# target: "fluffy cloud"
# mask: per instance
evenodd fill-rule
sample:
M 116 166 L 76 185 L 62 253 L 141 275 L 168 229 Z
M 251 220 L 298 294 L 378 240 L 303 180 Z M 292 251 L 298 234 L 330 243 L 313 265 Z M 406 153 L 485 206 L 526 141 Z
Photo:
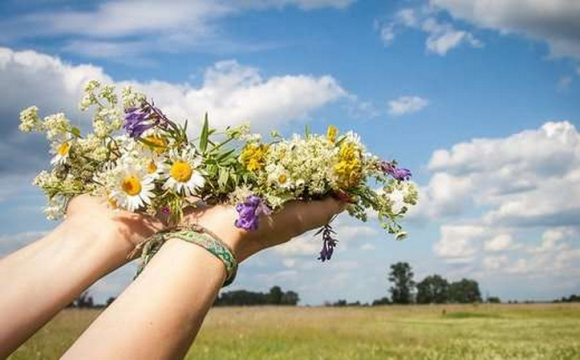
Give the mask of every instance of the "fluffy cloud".
M 484 250 L 493 252 L 504 251 L 513 248 L 514 244 L 513 243 L 513 239 L 512 235 L 506 233 L 502 233 L 485 242 L 484 246 Z
M 451 23 L 445 22 L 438 20 L 432 8 L 425 7 L 421 8 L 405 8 L 397 12 L 390 21 L 383 23 L 379 21 L 377 24 L 383 43 L 387 46 L 393 43 L 398 33 L 401 29 L 408 28 L 419 30 L 427 34 L 425 45 L 427 52 L 436 54 L 442 56 L 446 55 L 449 51 L 464 44 L 477 48 L 482 47 L 483 43 L 479 40 L 470 32 L 456 29 Z
M 38 106 L 43 114 L 63 111 L 78 125 L 88 124 L 88 116 L 78 110 L 77 104 L 82 94 L 82 88 L 89 79 L 96 79 L 120 86 L 131 85 L 151 96 L 168 115 L 179 121 L 189 119 L 194 128 L 205 112 L 209 112 L 212 124 L 219 127 L 250 121 L 256 131 L 283 125 L 291 120 L 307 118 L 316 109 L 346 96 L 347 92 L 331 76 L 287 75 L 264 78 L 258 69 L 242 65 L 233 60 L 218 62 L 205 71 L 202 84 L 198 87 L 186 83 L 178 84 L 159 81 L 141 82 L 116 82 L 99 67 L 88 65 L 71 65 L 55 57 L 31 51 L 16 51 L 6 48 L 0 48 L 0 84 L 18 84 L 18 86 L 0 86 L 0 96 L 3 100 L 0 105 L 0 173 L 13 176 L 17 173 L 30 177 L 30 172 L 42 168 L 46 163 L 47 144 L 40 137 L 18 133 L 18 112 L 23 108 L 34 104 Z
M 533 278 L 552 279 L 557 284 L 580 272 L 577 262 L 580 252 L 577 242 L 580 226 L 580 134 L 571 122 L 546 122 L 538 129 L 527 130 L 502 138 L 488 138 L 476 139 L 434 152 L 427 168 L 434 173 L 429 183 L 420 190 L 423 196 L 419 209 L 419 215 L 441 222 L 440 236 L 433 248 L 436 255 L 451 263 L 469 263 L 473 272 L 489 280 L 501 275 L 522 276 Z
M 243 44 L 229 38 L 221 27 L 221 20 L 251 10 L 280 9 L 287 6 L 294 6 L 306 11 L 327 8 L 344 9 L 356 0 L 245 0 L 241 1 L 225 0 L 173 0 L 160 2 L 151 0 L 141 1 L 131 0 L 127 1 L 109 0 L 91 8 L 78 8 L 70 4 L 61 7 L 55 6 L 52 11 L 45 11 L 25 14 L 5 21 L 0 26 L 0 41 L 7 43 L 33 37 L 49 37 L 60 43 L 60 49 L 91 57 L 106 57 L 115 60 L 129 56 L 142 61 L 141 55 L 153 52 L 169 52 L 198 50 L 215 52 L 252 51 L 271 46 L 267 44 Z
M 403 96 L 388 102 L 389 109 L 388 111 L 390 115 L 399 116 L 418 112 L 424 109 L 429 103 L 429 101 L 425 99 L 418 96 Z
M 480 226 L 466 225 L 446 225 L 440 227 L 441 236 L 439 241 L 433 247 L 434 252 L 439 256 L 446 258 L 451 261 L 458 262 L 470 261 L 473 255 L 475 255 L 477 248 L 474 243 L 479 238 L 485 233 L 485 228 Z
M 545 41 L 549 44 L 551 55 L 555 57 L 568 56 L 580 59 L 580 15 L 580 3 L 576 1 L 562 0 L 512 0 L 508 1 L 502 0 L 430 0 L 430 4 L 438 8 L 446 10 L 456 18 L 468 21 L 480 27 L 497 30 L 503 33 L 509 33 L 522 34 L 534 39 Z

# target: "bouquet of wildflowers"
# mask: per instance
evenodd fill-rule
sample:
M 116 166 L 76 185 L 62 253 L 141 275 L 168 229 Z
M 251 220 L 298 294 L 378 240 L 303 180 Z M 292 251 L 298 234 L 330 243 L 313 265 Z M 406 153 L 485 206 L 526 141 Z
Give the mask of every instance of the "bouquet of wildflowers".
M 321 199 L 332 195 L 349 202 L 348 213 L 365 222 L 369 211 L 376 212 L 383 228 L 397 239 L 405 238 L 405 233 L 397 221 L 417 199 L 417 189 L 408 180 L 411 175 L 409 170 L 397 167 L 396 161 L 383 161 L 367 152 L 356 133 L 348 132 L 342 135 L 331 125 L 325 135 L 312 135 L 308 129 L 303 136 L 295 135 L 286 140 L 274 131 L 269 142 L 263 141 L 260 135 L 250 133 L 249 126 L 228 127 L 222 131 L 210 128 L 206 114 L 201 130 L 196 138 L 188 137 L 187 122 L 182 125 L 171 120 L 145 96 L 128 87 L 123 89 L 119 97 L 114 88 L 91 80 L 87 85 L 80 106 L 81 110 L 93 110 L 93 133 L 84 134 L 62 113 L 39 118 L 37 107 L 30 107 L 22 111 L 20 129 L 25 132 L 35 131 L 45 133 L 50 142 L 53 155 L 51 172 L 43 171 L 33 180 L 48 197 L 47 217 L 55 219 L 63 216 L 68 201 L 74 196 L 85 193 L 105 197 L 112 208 L 151 214 L 167 214 L 171 224 L 180 224 L 184 208 L 194 205 L 192 198 L 200 199 L 207 204 L 227 203 L 235 206 L 239 214 L 234 226 L 250 231 L 259 228 L 259 215 L 280 211 L 288 201 Z M 319 259 L 323 261 L 330 259 L 337 242 L 329 224 L 322 228 L 323 246 Z

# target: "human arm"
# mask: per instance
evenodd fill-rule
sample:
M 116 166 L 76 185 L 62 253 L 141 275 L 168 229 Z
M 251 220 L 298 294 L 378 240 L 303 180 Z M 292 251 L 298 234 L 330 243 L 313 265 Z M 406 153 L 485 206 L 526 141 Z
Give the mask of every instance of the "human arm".
M 129 255 L 140 241 L 161 228 L 161 223 L 153 218 L 125 212 L 115 212 L 107 207 L 103 200 L 98 198 L 82 195 L 72 200 L 67 208 L 67 219 L 44 237 L 0 260 L 0 280 L 2 284 L 2 295 L 0 301 L 0 358 L 5 358 L 48 321 L 98 279 L 126 263 Z
M 200 247 L 177 239 L 170 239 L 160 250 L 141 274 L 87 330 L 65 354 L 63 359 L 126 359 L 130 358 L 149 359 L 172 359 L 184 357 L 226 277 L 225 268 L 219 259 Z M 217 206 L 191 214 L 188 218 L 213 232 L 223 241 L 229 245 L 240 262 L 266 248 L 285 242 L 306 231 L 324 225 L 336 214 L 343 210 L 343 205 L 336 200 L 328 199 L 323 201 L 314 201 L 306 203 L 296 202 L 288 205 L 280 212 L 271 216 L 262 217 L 259 229 L 253 232 L 247 232 L 236 228 L 233 224 L 238 214 L 232 207 Z

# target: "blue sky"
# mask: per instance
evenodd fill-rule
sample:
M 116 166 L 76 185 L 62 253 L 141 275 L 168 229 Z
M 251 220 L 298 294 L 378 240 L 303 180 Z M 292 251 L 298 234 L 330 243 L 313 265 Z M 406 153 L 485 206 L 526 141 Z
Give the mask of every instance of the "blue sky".
M 28 185 L 34 174 L 47 165 L 46 145 L 41 138 L 17 134 L 19 109 L 36 103 L 45 114 L 62 110 L 81 125 L 89 119 L 75 108 L 84 82 L 92 78 L 121 85 L 129 83 L 146 92 L 174 119 L 198 121 L 206 110 L 216 125 L 223 126 L 250 120 L 257 131 L 266 132 L 275 127 L 285 134 L 302 131 L 305 123 L 321 133 L 329 124 L 358 132 L 371 151 L 385 158 L 395 158 L 413 171 L 423 199 L 405 224 L 411 235 L 405 242 L 395 242 L 382 233 L 375 222 L 362 224 L 342 216 L 336 224 L 343 238 L 335 258 L 329 264 L 316 263 L 317 241 L 306 236 L 280 248 L 269 250 L 244 263 L 238 282 L 231 287 L 264 291 L 276 284 L 299 291 L 304 303 L 315 304 L 340 298 L 367 301 L 386 295 L 388 265 L 397 261 L 409 261 L 418 279 L 436 272 L 454 281 L 465 277 L 478 279 L 483 290 L 504 299 L 551 299 L 580 291 L 580 246 L 580 135 L 576 128 L 580 111 L 580 5 L 564 0 L 432 0 L 410 1 L 303 0 L 189 1 L 103 1 L 87 3 L 60 1 L 0 2 L 0 118 L 2 137 L 0 151 L 0 254 L 8 254 L 56 225 L 45 220 L 40 210 L 44 201 L 39 191 Z M 92 290 L 99 299 L 118 294 L 128 282 L 135 267 L 128 266 L 95 285 Z

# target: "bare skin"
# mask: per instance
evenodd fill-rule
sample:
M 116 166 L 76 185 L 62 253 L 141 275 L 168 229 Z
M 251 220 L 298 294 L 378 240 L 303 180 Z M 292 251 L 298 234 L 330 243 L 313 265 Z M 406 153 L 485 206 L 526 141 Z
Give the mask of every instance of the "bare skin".
M 130 261 L 129 256 L 140 242 L 162 228 L 163 224 L 157 219 L 126 212 L 115 212 L 109 209 L 103 200 L 84 195 L 72 200 L 67 211 L 67 219 L 49 234 L 36 242 L 0 260 L 0 279 L 3 284 L 3 294 L 0 298 L 0 358 L 5 358 L 69 303 L 100 278 Z M 197 246 L 177 240 L 169 240 L 141 275 L 91 326 L 63 357 L 71 359 L 108 358 L 171 359 L 183 357 L 196 335 L 225 278 L 225 269 L 220 260 Z M 323 225 L 333 216 L 343 210 L 345 205 L 332 199 L 321 201 L 292 203 L 277 215 L 261 218 L 260 230 L 249 233 L 232 226 L 237 214 L 233 207 L 219 206 L 192 211 L 186 217 L 185 222 L 196 222 L 214 232 L 233 249 L 239 262 L 266 248 L 283 243 L 306 231 Z
M 219 259 L 198 246 L 172 238 L 166 243 L 139 277 L 121 295 L 87 330 L 65 354 L 63 359 L 174 359 L 184 357 L 194 339 L 226 276 L 225 268 Z M 233 226 L 237 213 L 233 208 L 225 206 L 214 207 L 188 215 L 186 221 L 195 222 L 211 230 L 232 248 L 237 258 L 241 261 L 264 249 L 283 243 L 308 230 L 324 225 L 330 218 L 344 209 L 342 204 L 332 199 L 321 201 L 289 204 L 281 213 L 262 218 L 259 230 L 249 233 Z
M 2 296 L 0 296 L 0 358 L 5 358 L 16 349 L 63 308 L 80 295 L 83 291 L 100 278 L 128 262 L 127 257 L 138 243 L 162 228 L 161 222 L 156 219 L 126 212 L 115 213 L 100 199 L 84 195 L 71 200 L 67 212 L 67 219 L 46 236 L 0 260 L 0 277 L 2 284 Z

